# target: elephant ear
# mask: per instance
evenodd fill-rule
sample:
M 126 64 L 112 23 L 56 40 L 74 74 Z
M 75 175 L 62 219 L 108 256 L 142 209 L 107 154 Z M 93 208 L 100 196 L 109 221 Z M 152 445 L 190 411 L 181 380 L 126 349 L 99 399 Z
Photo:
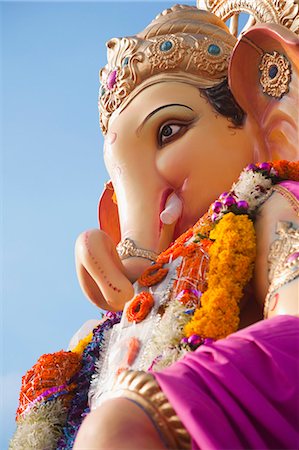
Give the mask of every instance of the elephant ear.
M 240 38 L 233 51 L 229 68 L 229 82 L 231 90 L 238 103 L 247 114 L 247 122 L 253 127 L 252 132 L 257 133 L 270 159 L 299 160 L 298 139 L 298 103 L 299 41 L 298 37 L 286 28 L 278 24 L 256 25 L 250 29 Z
M 98 208 L 98 217 L 100 229 L 106 232 L 112 239 L 116 246 L 120 242 L 121 238 L 120 229 L 119 217 L 118 212 L 117 202 L 113 186 L 110 180 L 105 186 L 104 190 L 100 198 Z

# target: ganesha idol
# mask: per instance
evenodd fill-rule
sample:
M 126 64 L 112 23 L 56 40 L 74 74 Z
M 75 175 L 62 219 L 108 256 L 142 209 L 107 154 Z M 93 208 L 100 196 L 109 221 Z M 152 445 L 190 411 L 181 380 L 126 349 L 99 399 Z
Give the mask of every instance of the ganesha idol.
M 110 177 L 99 203 L 100 228 L 82 233 L 76 241 L 76 266 L 80 284 L 87 297 L 106 313 L 101 321 L 88 321 L 73 337 L 68 350 L 43 356 L 23 378 L 17 417 L 18 427 L 11 444 L 12 449 L 203 449 L 298 449 L 299 398 L 298 381 L 299 328 L 298 309 L 299 242 L 298 83 L 298 5 L 286 2 L 268 4 L 270 12 L 264 12 L 260 2 L 252 12 L 261 20 L 281 23 L 255 24 L 237 39 L 217 15 L 196 7 L 177 5 L 161 13 L 146 29 L 135 36 L 111 39 L 108 43 L 108 63 L 100 72 L 101 85 L 99 100 L 100 122 L 104 138 L 104 159 Z M 234 2 L 209 2 L 211 11 L 221 6 L 229 8 Z M 271 20 L 271 12 L 276 11 L 278 20 Z

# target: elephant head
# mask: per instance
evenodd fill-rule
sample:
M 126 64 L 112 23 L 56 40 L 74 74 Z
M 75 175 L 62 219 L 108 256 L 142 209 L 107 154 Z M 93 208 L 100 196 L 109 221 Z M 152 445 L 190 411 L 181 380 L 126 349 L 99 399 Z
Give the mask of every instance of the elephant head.
M 183 8 L 177 6 L 163 13 L 141 33 L 133 38 L 108 41 L 108 64 L 101 73 L 102 81 L 106 89 L 100 101 L 102 127 L 106 135 L 104 157 L 111 181 L 100 202 L 99 215 L 101 227 L 110 234 L 116 244 L 126 238 L 132 239 L 137 247 L 159 252 L 195 222 L 206 210 L 211 201 L 230 186 L 245 165 L 263 159 L 282 158 L 293 159 L 298 157 L 296 143 L 298 128 L 296 110 L 298 69 L 295 63 L 296 40 L 292 33 L 279 26 L 260 26 L 251 30 L 238 42 L 230 35 L 222 22 L 211 14 L 188 7 Z M 284 54 L 292 70 L 291 80 L 286 80 L 287 92 L 275 97 L 263 91 L 261 61 L 264 54 L 276 51 L 278 55 Z M 148 262 L 138 257 L 122 261 L 137 276 Z M 227 76 L 236 102 L 224 80 Z M 229 69 L 226 64 L 231 52 L 232 56 Z M 118 72 L 114 69 L 121 63 L 123 68 Z M 246 113 L 244 117 L 238 103 Z
M 123 296 L 114 308 L 118 308 L 133 295 L 132 284 L 151 262 L 151 256 L 167 248 L 172 241 L 193 225 L 220 193 L 229 189 L 241 171 L 247 164 L 269 159 L 298 159 L 298 128 L 296 107 L 298 102 L 298 60 L 295 55 L 298 43 L 293 34 L 278 26 L 259 26 L 250 30 L 237 42 L 220 19 L 212 14 L 193 7 L 176 5 L 160 14 L 143 32 L 129 38 L 113 39 L 108 42 L 108 63 L 100 73 L 102 85 L 99 98 L 100 122 L 105 137 L 104 158 L 111 180 L 107 185 L 99 204 L 100 229 L 111 238 L 105 248 L 119 269 L 113 275 L 123 280 Z M 108 280 L 94 268 L 81 270 L 79 265 L 79 277 L 87 295 L 97 303 L 98 290 Z M 114 246 L 124 247 L 127 238 L 132 241 L 143 257 L 133 255 L 119 262 Z M 82 238 L 78 252 L 83 263 L 90 257 Z M 102 237 L 95 244 L 99 257 L 105 253 L 99 250 Z M 105 267 L 110 267 L 110 262 L 106 259 Z

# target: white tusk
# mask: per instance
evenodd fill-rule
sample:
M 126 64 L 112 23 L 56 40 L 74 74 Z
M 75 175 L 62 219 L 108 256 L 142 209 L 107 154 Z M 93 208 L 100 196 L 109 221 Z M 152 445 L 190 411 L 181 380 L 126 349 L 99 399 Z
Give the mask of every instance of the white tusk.
M 168 198 L 165 207 L 165 209 L 161 212 L 160 217 L 161 220 L 163 224 L 169 225 L 175 222 L 180 216 L 182 212 L 183 205 L 182 202 L 178 196 L 174 193 L 172 193 Z

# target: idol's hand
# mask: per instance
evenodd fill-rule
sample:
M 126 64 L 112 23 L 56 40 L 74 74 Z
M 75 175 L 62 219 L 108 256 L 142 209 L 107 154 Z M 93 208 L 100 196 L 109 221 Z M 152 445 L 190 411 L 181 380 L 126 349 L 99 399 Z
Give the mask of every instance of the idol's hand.
M 102 309 L 118 311 L 123 310 L 125 303 L 131 299 L 134 293 L 133 286 L 126 275 L 124 267 L 118 255 L 114 244 L 109 236 L 105 232 L 95 229 L 84 232 L 77 238 L 75 250 L 77 274 L 82 290 L 90 300 Z

